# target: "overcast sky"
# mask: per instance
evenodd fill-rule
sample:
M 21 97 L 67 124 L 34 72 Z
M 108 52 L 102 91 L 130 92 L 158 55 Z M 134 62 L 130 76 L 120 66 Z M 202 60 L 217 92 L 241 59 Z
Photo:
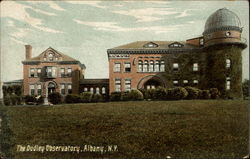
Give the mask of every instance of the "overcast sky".
M 214 12 L 218 9 L 226 7 L 234 12 L 239 16 L 243 30 L 242 36 L 249 40 L 249 10 L 247 1 L 167 1 L 104 1 L 45 1 L 41 2 L 29 1 L 6 1 L 1 3 L 1 57 L 2 81 L 6 81 L 18 79 L 22 79 L 22 65 L 21 61 L 25 59 L 25 53 L 24 44 L 30 44 L 33 48 L 33 56 L 36 56 L 51 46 L 51 47 L 72 57 L 78 60 L 86 65 L 86 78 L 108 78 L 108 60 L 106 50 L 121 45 L 135 41 L 146 40 L 160 40 L 173 41 L 184 40 L 202 35 L 206 19 Z M 248 48 L 243 51 L 243 78 L 249 78 L 248 70 L 249 66 L 249 50 Z

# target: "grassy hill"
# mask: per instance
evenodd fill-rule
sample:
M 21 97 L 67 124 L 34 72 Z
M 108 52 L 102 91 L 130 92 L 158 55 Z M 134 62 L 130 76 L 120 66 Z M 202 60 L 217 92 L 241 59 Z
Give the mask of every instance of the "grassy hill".
M 1 142 L 6 142 L 2 148 L 2 151 L 9 152 L 13 155 L 11 158 L 20 159 L 69 159 L 92 158 L 165 158 L 170 155 L 173 158 L 241 158 L 248 153 L 248 112 L 247 107 L 248 101 L 238 100 L 185 100 L 183 101 L 151 101 L 129 102 L 96 103 L 47 106 L 29 106 L 1 107 L 0 111 L 5 112 L 4 120 L 2 124 L 4 133 Z M 78 153 L 68 152 L 16 152 L 17 145 L 66 145 L 79 146 L 90 145 L 97 146 L 118 145 L 118 151 L 105 153 L 95 152 L 82 152 Z

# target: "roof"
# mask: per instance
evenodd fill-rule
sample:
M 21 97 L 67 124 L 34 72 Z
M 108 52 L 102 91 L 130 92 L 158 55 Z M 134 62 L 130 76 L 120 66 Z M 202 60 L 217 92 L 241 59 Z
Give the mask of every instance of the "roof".
M 109 79 L 81 79 L 80 82 L 80 84 L 109 84 Z
M 60 56 L 61 57 L 62 57 L 61 61 L 79 61 L 69 56 L 64 54 L 64 53 L 58 51 L 50 47 L 44 51 L 39 55 L 35 57 L 28 59 L 24 60 L 27 61 L 40 61 L 42 58 L 43 60 L 43 58 L 47 52 L 51 52 L 56 54 Z
M 15 80 L 4 82 L 3 81 L 3 85 L 9 85 L 22 84 L 23 83 L 23 79 L 18 79 L 20 80 Z
M 209 32 L 209 30 L 213 30 L 218 29 L 224 27 L 236 27 L 240 28 L 241 27 L 241 23 L 239 18 L 235 13 L 231 11 L 226 8 L 222 8 L 216 11 L 212 14 L 209 17 L 206 22 L 205 27 L 205 32 Z
M 132 50 L 141 49 L 146 50 L 165 49 L 179 49 L 177 48 L 171 48 L 170 45 L 176 43 L 180 44 L 183 46 L 180 48 L 184 49 L 183 48 L 187 49 L 190 48 L 197 48 L 199 47 L 189 44 L 188 44 L 184 41 L 135 41 L 137 42 L 133 42 L 128 44 L 123 45 L 110 49 L 111 50 L 122 50 L 120 49 Z M 146 46 L 150 44 L 155 44 L 158 46 L 148 47 Z

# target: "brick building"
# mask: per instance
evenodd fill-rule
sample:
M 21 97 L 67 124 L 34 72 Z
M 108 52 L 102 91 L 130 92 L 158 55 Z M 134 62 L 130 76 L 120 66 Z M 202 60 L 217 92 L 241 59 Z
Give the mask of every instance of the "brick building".
M 77 60 L 70 57 L 50 47 L 39 55 L 35 57 L 32 57 L 32 48 L 30 45 L 26 45 L 26 58 L 23 62 L 23 85 L 24 95 L 39 95 L 46 96 L 50 93 L 55 92 L 59 92 L 63 95 L 70 93 L 78 94 L 79 90 L 79 81 L 84 78 L 84 74 L 85 66 Z
M 218 88 L 223 96 L 230 96 L 234 98 L 241 98 L 242 96 L 241 84 L 242 80 L 242 60 L 241 53 L 243 49 L 247 47 L 245 41 L 241 36 L 242 30 L 240 20 L 236 14 L 226 8 L 222 8 L 210 15 L 206 22 L 204 32 L 201 36 L 183 41 L 139 41 L 120 46 L 107 50 L 109 61 L 109 89 L 110 93 L 117 91 L 129 91 L 132 89 L 146 89 L 155 88 L 160 86 L 168 88 L 179 86 L 193 86 L 201 89 Z

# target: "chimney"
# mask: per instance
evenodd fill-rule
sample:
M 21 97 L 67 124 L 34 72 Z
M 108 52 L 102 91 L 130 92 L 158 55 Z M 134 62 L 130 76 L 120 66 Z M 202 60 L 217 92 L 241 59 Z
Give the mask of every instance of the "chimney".
M 32 46 L 30 45 L 25 45 L 26 53 L 26 60 L 30 59 L 32 56 Z

